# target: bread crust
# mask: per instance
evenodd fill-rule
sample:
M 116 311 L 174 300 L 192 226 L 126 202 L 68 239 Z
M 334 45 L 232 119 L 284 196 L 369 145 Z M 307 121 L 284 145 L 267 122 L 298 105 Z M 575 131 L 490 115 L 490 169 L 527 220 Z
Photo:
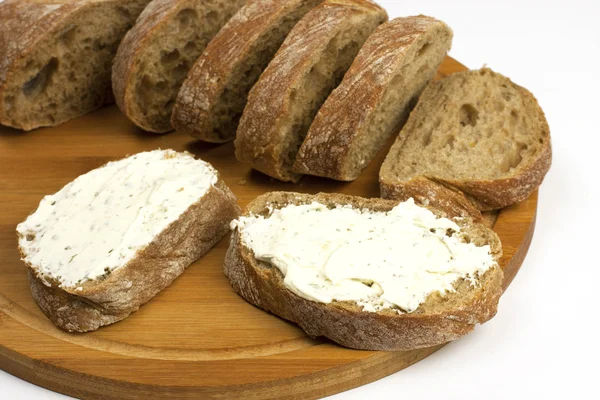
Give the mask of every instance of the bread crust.
M 190 71 L 179 93 L 173 112 L 171 121 L 174 128 L 202 140 L 214 143 L 223 143 L 234 139 L 234 137 L 222 137 L 213 131 L 213 110 L 231 80 L 231 74 L 242 66 L 248 58 L 263 35 L 282 23 L 285 18 L 289 18 L 295 14 L 304 14 L 324 0 L 250 0 L 221 30 L 213 39 Z
M 445 210 L 446 214 L 451 217 L 468 217 L 477 222 L 481 222 L 482 216 L 480 211 L 474 204 L 473 200 L 469 198 L 461 191 L 438 182 L 436 182 L 424 177 L 418 177 L 409 181 L 402 185 L 391 184 L 384 180 L 380 180 L 381 198 L 403 201 L 413 198 L 420 203 L 432 207 Z
M 15 123 L 8 118 L 6 114 L 7 106 L 4 94 L 9 83 L 13 81 L 12 76 L 20 69 L 31 54 L 36 48 L 39 42 L 61 30 L 69 20 L 77 18 L 77 13 L 84 12 L 89 8 L 102 6 L 106 3 L 118 6 L 121 2 L 117 0 L 76 0 L 72 1 L 58 0 L 43 0 L 39 1 L 27 0 L 6 0 L 0 4 L 0 54 L 3 54 L 0 58 L 0 124 L 20 129 L 29 130 L 37 128 L 41 124 L 29 124 Z M 105 96 L 105 103 L 112 102 L 113 98 L 110 90 Z M 55 120 L 53 125 L 57 125 L 71 118 Z M 144 4 L 143 0 L 136 1 Z
M 238 232 L 234 231 L 230 240 L 230 245 L 225 259 L 224 272 L 237 293 L 251 303 L 265 310 L 298 324 L 311 336 L 325 336 L 344 346 L 357 349 L 394 351 L 399 350 L 409 350 L 441 344 L 458 338 L 470 332 L 476 323 L 484 323 L 495 315 L 498 301 L 502 291 L 501 286 L 503 278 L 502 271 L 498 266 L 488 270 L 481 279 L 481 283 L 459 307 L 442 307 L 435 312 L 416 312 L 409 314 L 397 314 L 389 310 L 372 313 L 362 311 L 356 304 L 348 302 L 335 302 L 327 304 L 310 301 L 296 295 L 283 285 L 283 276 L 278 269 L 255 259 L 251 250 L 243 245 Z M 314 196 L 287 192 L 274 192 L 259 197 L 248 206 L 244 214 L 268 214 L 268 205 L 278 208 L 290 203 L 301 204 L 317 201 L 328 205 L 347 204 L 376 211 L 388 211 L 399 202 L 379 199 L 370 199 L 334 194 L 319 194 Z M 501 245 L 495 233 L 479 224 L 472 225 L 468 218 L 458 222 L 475 237 L 491 246 L 492 253 L 497 260 L 501 255 Z M 433 209 L 436 214 L 443 215 L 443 211 Z M 429 299 L 419 309 L 426 309 Z
M 421 15 L 413 17 L 398 18 L 380 26 L 364 45 L 342 82 L 332 93 L 317 115 L 297 156 L 294 166 L 295 172 L 325 177 L 343 181 L 352 181 L 358 177 L 348 166 L 352 146 L 357 137 L 365 135 L 377 106 L 381 103 L 388 87 L 400 69 L 406 62 L 405 58 L 421 37 L 436 28 L 446 30 L 451 38 L 452 31 L 445 23 L 430 17 Z M 432 68 L 430 80 L 434 76 L 437 65 Z M 414 97 L 421 93 L 411 93 L 410 98 Z M 424 89 L 425 80 L 420 90 Z
M 111 313 L 98 306 L 82 297 L 72 295 L 54 286 L 48 286 L 40 279 L 35 274 L 32 270 L 28 271 L 29 282 L 32 296 L 45 315 L 57 326 L 69 332 L 86 332 L 95 330 L 102 326 L 117 322 L 127 317 L 131 312 L 115 313 Z
M 284 133 L 280 127 L 290 113 L 290 98 L 300 82 L 328 43 L 353 16 L 361 14 L 373 14 L 381 16 L 381 23 L 388 19 L 385 11 L 373 2 L 366 0 L 327 0 L 309 13 L 296 25 L 256 84 L 250 92 L 247 105 L 241 118 L 235 142 L 236 154 L 237 159 L 268 175 L 283 181 L 298 181 L 301 176 L 297 174 L 292 174 L 282 164 L 282 152 L 281 145 Z
M 516 172 L 501 178 L 485 180 L 469 179 L 442 179 L 431 176 L 417 176 L 405 182 L 395 178 L 388 170 L 388 157 L 382 167 L 380 173 L 380 185 L 382 197 L 390 199 L 404 199 L 410 197 L 438 197 L 455 204 L 457 210 L 462 207 L 461 215 L 473 215 L 473 207 L 482 212 L 506 207 L 524 200 L 540 186 L 552 163 L 552 151 L 550 131 L 545 115 L 536 98 L 526 89 L 511 82 L 505 78 L 518 92 L 534 106 L 535 117 L 538 121 L 541 131 L 535 133 L 544 139 L 541 147 L 537 154 L 529 160 L 520 164 Z M 387 157 L 391 156 L 394 148 L 401 148 L 408 134 L 402 131 Z M 488 74 L 495 76 L 500 75 L 486 68 L 476 71 L 470 71 L 458 74 L 469 74 L 473 73 Z M 421 98 L 426 98 L 429 92 L 434 92 L 441 83 L 436 82 L 429 85 Z M 455 197 L 451 196 L 454 191 Z M 469 204 L 464 201 L 468 200 Z
M 49 319 L 59 327 L 67 331 L 86 332 L 123 319 L 172 283 L 192 263 L 201 257 L 228 233 L 230 221 L 237 217 L 241 211 L 233 194 L 220 178 L 201 198 L 184 212 L 179 219 L 170 225 L 147 246 L 139 251 L 131 261 L 104 277 L 83 283 L 78 286 L 60 288 L 57 281 L 41 276 L 36 266 L 26 263 L 30 276 L 30 284 L 33 296 L 39 306 Z M 24 255 L 21 249 L 22 259 Z

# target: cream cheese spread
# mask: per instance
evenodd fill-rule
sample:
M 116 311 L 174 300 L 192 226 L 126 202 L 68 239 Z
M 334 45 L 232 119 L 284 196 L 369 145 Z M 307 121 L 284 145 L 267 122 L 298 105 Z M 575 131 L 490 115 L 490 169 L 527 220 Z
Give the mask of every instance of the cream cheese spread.
M 271 264 L 279 269 L 285 277 L 284 285 L 297 295 L 314 302 L 354 301 L 366 311 L 373 312 L 388 308 L 404 312 L 413 312 L 424 302 L 429 294 L 437 291 L 443 294 L 454 291 L 453 283 L 460 278 L 472 280 L 496 264 L 488 245 L 478 247 L 471 243 L 465 243 L 460 234 L 460 227 L 449 219 L 436 217 L 432 212 L 415 204 L 412 198 L 387 212 L 375 212 L 341 205 L 331 209 L 317 202 L 301 205 L 290 205 L 274 210 L 267 217 L 251 215 L 232 221 L 232 229 L 238 229 L 243 244 L 252 250 L 257 259 Z
M 72 287 L 88 280 L 92 280 L 124 265 L 204 195 L 217 181 L 217 171 L 205 161 L 197 160 L 189 153 L 178 153 L 172 150 L 157 150 L 137 154 L 125 159 L 113 162 L 80 176 L 53 195 L 45 196 L 36 211 L 16 227 L 20 236 L 19 243 L 24 255 L 23 260 L 39 270 L 41 274 L 58 280 L 61 287 Z

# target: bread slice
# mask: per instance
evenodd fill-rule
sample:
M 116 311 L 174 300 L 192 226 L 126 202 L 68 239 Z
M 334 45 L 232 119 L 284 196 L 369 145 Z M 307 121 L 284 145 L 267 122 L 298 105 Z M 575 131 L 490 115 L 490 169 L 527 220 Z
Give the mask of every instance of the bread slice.
M 238 223 L 231 223 L 235 227 L 225 261 L 224 271 L 236 292 L 252 304 L 296 323 L 311 336 L 325 336 L 344 346 L 359 349 L 392 351 L 397 350 L 408 350 L 436 345 L 456 339 L 470 332 L 475 324 L 484 322 L 495 316 L 503 278 L 502 270 L 495 264 L 473 280 L 460 278 L 453 285 L 454 291 L 448 291 L 443 295 L 434 291 L 412 312 L 399 313 L 396 309 L 387 308 L 372 312 L 366 311 L 355 301 L 334 301 L 327 303 L 308 300 L 292 292 L 284 282 L 284 276 L 276 266 L 256 259 L 254 253 L 242 240 Z M 368 212 L 387 212 L 397 205 L 397 201 L 370 199 L 334 194 L 311 195 L 283 192 L 273 192 L 261 196 L 248 205 L 243 215 L 268 217 L 273 211 L 291 204 L 298 205 L 316 202 L 331 208 L 348 206 Z M 455 220 L 461 231 L 452 233 L 477 246 L 490 245 L 489 252 L 496 261 L 501 255 L 501 244 L 496 234 L 482 225 L 474 223 L 468 218 Z M 443 210 L 429 209 L 439 217 L 444 215 Z M 319 237 L 319 231 L 315 227 L 315 237 Z M 342 230 L 350 229 L 350 226 L 341 226 Z
M 486 210 L 502 208 L 526 199 L 541 183 L 551 164 L 551 144 L 549 128 L 543 112 L 533 95 L 507 78 L 488 69 L 483 69 L 455 74 L 429 86 L 422 96 L 385 160 L 380 171 L 381 197 L 399 199 L 413 197 L 434 202 L 440 198 L 450 202 L 466 204 L 470 202 L 475 209 Z M 445 196 L 451 191 L 457 196 Z
M 296 158 L 294 172 L 320 176 L 343 181 L 354 181 L 392 135 L 398 132 L 407 119 L 419 96 L 427 84 L 434 76 L 451 45 L 452 31 L 446 24 L 433 18 L 422 16 L 398 18 L 380 26 L 366 42 L 341 83 L 331 94 L 318 113 Z
M 202 256 L 228 232 L 230 221 L 238 216 L 240 211 L 235 197 L 210 164 L 194 159 L 190 153 L 155 150 L 110 163 L 79 177 L 55 194 L 44 198 L 36 211 L 17 227 L 20 252 L 29 272 L 32 294 L 41 309 L 55 325 L 67 331 L 86 332 L 123 319 L 168 286 L 193 262 Z
M 250 91 L 293 27 L 307 12 L 324 0 L 251 0 L 234 16 L 208 45 L 205 51 L 191 70 L 180 91 L 173 112 L 171 122 L 176 130 L 185 132 L 206 142 L 221 143 L 233 140 Z
M 328 0 L 307 14 L 294 28 L 249 94 L 248 101 L 240 122 L 235 143 L 237 159 L 268 175 L 283 181 L 297 181 L 302 176 L 291 171 L 298 150 L 315 115 L 329 94 L 339 83 L 367 38 L 379 25 L 387 20 L 387 14 L 382 8 L 367 0 Z
M 149 0 L 84 0 L 62 1 L 8 0 L 0 3 L 0 124 L 24 130 L 29 130 L 46 126 L 54 126 L 82 115 L 114 101 L 110 82 L 112 61 L 122 38 Z
M 117 104 L 123 113 L 135 124 L 141 128 L 151 132 L 162 133 L 171 131 L 170 117 L 177 94 L 190 69 L 210 41 L 235 12 L 244 4 L 246 0 L 153 0 L 142 13 L 134 27 L 128 32 L 119 48 L 113 68 L 113 88 Z

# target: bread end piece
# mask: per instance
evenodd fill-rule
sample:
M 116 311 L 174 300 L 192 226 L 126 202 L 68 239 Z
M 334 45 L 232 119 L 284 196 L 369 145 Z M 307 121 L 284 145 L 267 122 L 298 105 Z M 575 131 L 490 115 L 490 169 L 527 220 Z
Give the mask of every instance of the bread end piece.
M 362 311 L 358 304 L 347 302 L 336 302 L 325 304 L 307 300 L 296 295 L 284 286 L 282 274 L 277 268 L 254 259 L 252 252 L 242 244 L 238 231 L 233 231 L 223 270 L 236 292 L 249 302 L 269 312 L 296 323 L 312 337 L 325 336 L 344 346 L 357 349 L 390 351 L 409 350 L 442 344 L 465 335 L 473 329 L 475 324 L 486 322 L 496 314 L 498 302 L 502 292 L 503 271 L 497 266 L 489 270 L 479 279 L 479 284 L 475 289 L 465 280 L 456 284 L 457 291 L 442 297 L 434 293 L 412 314 L 398 314 L 390 309 L 374 313 Z M 315 196 L 295 193 L 274 192 L 259 197 L 248 206 L 244 214 L 268 215 L 268 206 L 279 208 L 291 203 L 302 204 L 316 201 L 332 206 L 339 204 L 351 204 L 355 207 L 366 208 L 376 211 L 388 211 L 399 202 L 379 199 L 370 199 L 334 194 L 319 194 Z M 501 244 L 496 234 L 482 225 L 473 223 L 467 218 L 458 222 L 469 235 L 471 241 L 478 245 L 489 244 L 493 255 L 498 260 L 501 255 Z M 445 215 L 443 211 L 431 209 L 438 215 Z
M 201 257 L 229 232 L 230 221 L 238 217 L 241 211 L 233 194 L 223 181 L 219 180 L 201 199 L 185 211 L 181 217 L 155 238 L 153 242 L 143 249 L 127 264 L 100 279 L 86 282 L 79 287 L 59 288 L 58 283 L 39 275 L 35 266 L 28 265 L 32 295 L 41 309 L 56 326 L 71 332 L 87 332 L 123 319 L 143 305 L 168 286 L 192 263 Z

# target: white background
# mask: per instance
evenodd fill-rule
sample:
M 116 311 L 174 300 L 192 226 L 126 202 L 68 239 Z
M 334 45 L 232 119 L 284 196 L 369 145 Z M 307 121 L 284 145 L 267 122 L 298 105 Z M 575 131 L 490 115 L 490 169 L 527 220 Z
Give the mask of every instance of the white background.
M 425 14 L 444 20 L 453 28 L 455 35 L 451 55 L 470 68 L 479 68 L 485 64 L 532 91 L 545 111 L 550 125 L 553 143 L 553 165 L 540 190 L 537 228 L 529 253 L 516 279 L 501 300 L 497 316 L 464 338 L 453 343 L 416 365 L 374 383 L 331 397 L 336 400 L 373 398 L 378 400 L 403 398 L 412 400 L 437 398 L 442 399 L 589 398 L 598 396 L 598 373 L 597 326 L 598 312 L 596 290 L 600 284 L 600 262 L 598 256 L 600 219 L 594 206 L 600 195 L 598 179 L 600 92 L 600 2 L 591 0 L 551 1 L 476 1 L 445 0 L 429 1 L 407 0 L 403 1 L 380 1 L 388 10 L 391 17 Z M 65 397 L 37 387 L 0 371 L 0 399 L 61 399 Z

